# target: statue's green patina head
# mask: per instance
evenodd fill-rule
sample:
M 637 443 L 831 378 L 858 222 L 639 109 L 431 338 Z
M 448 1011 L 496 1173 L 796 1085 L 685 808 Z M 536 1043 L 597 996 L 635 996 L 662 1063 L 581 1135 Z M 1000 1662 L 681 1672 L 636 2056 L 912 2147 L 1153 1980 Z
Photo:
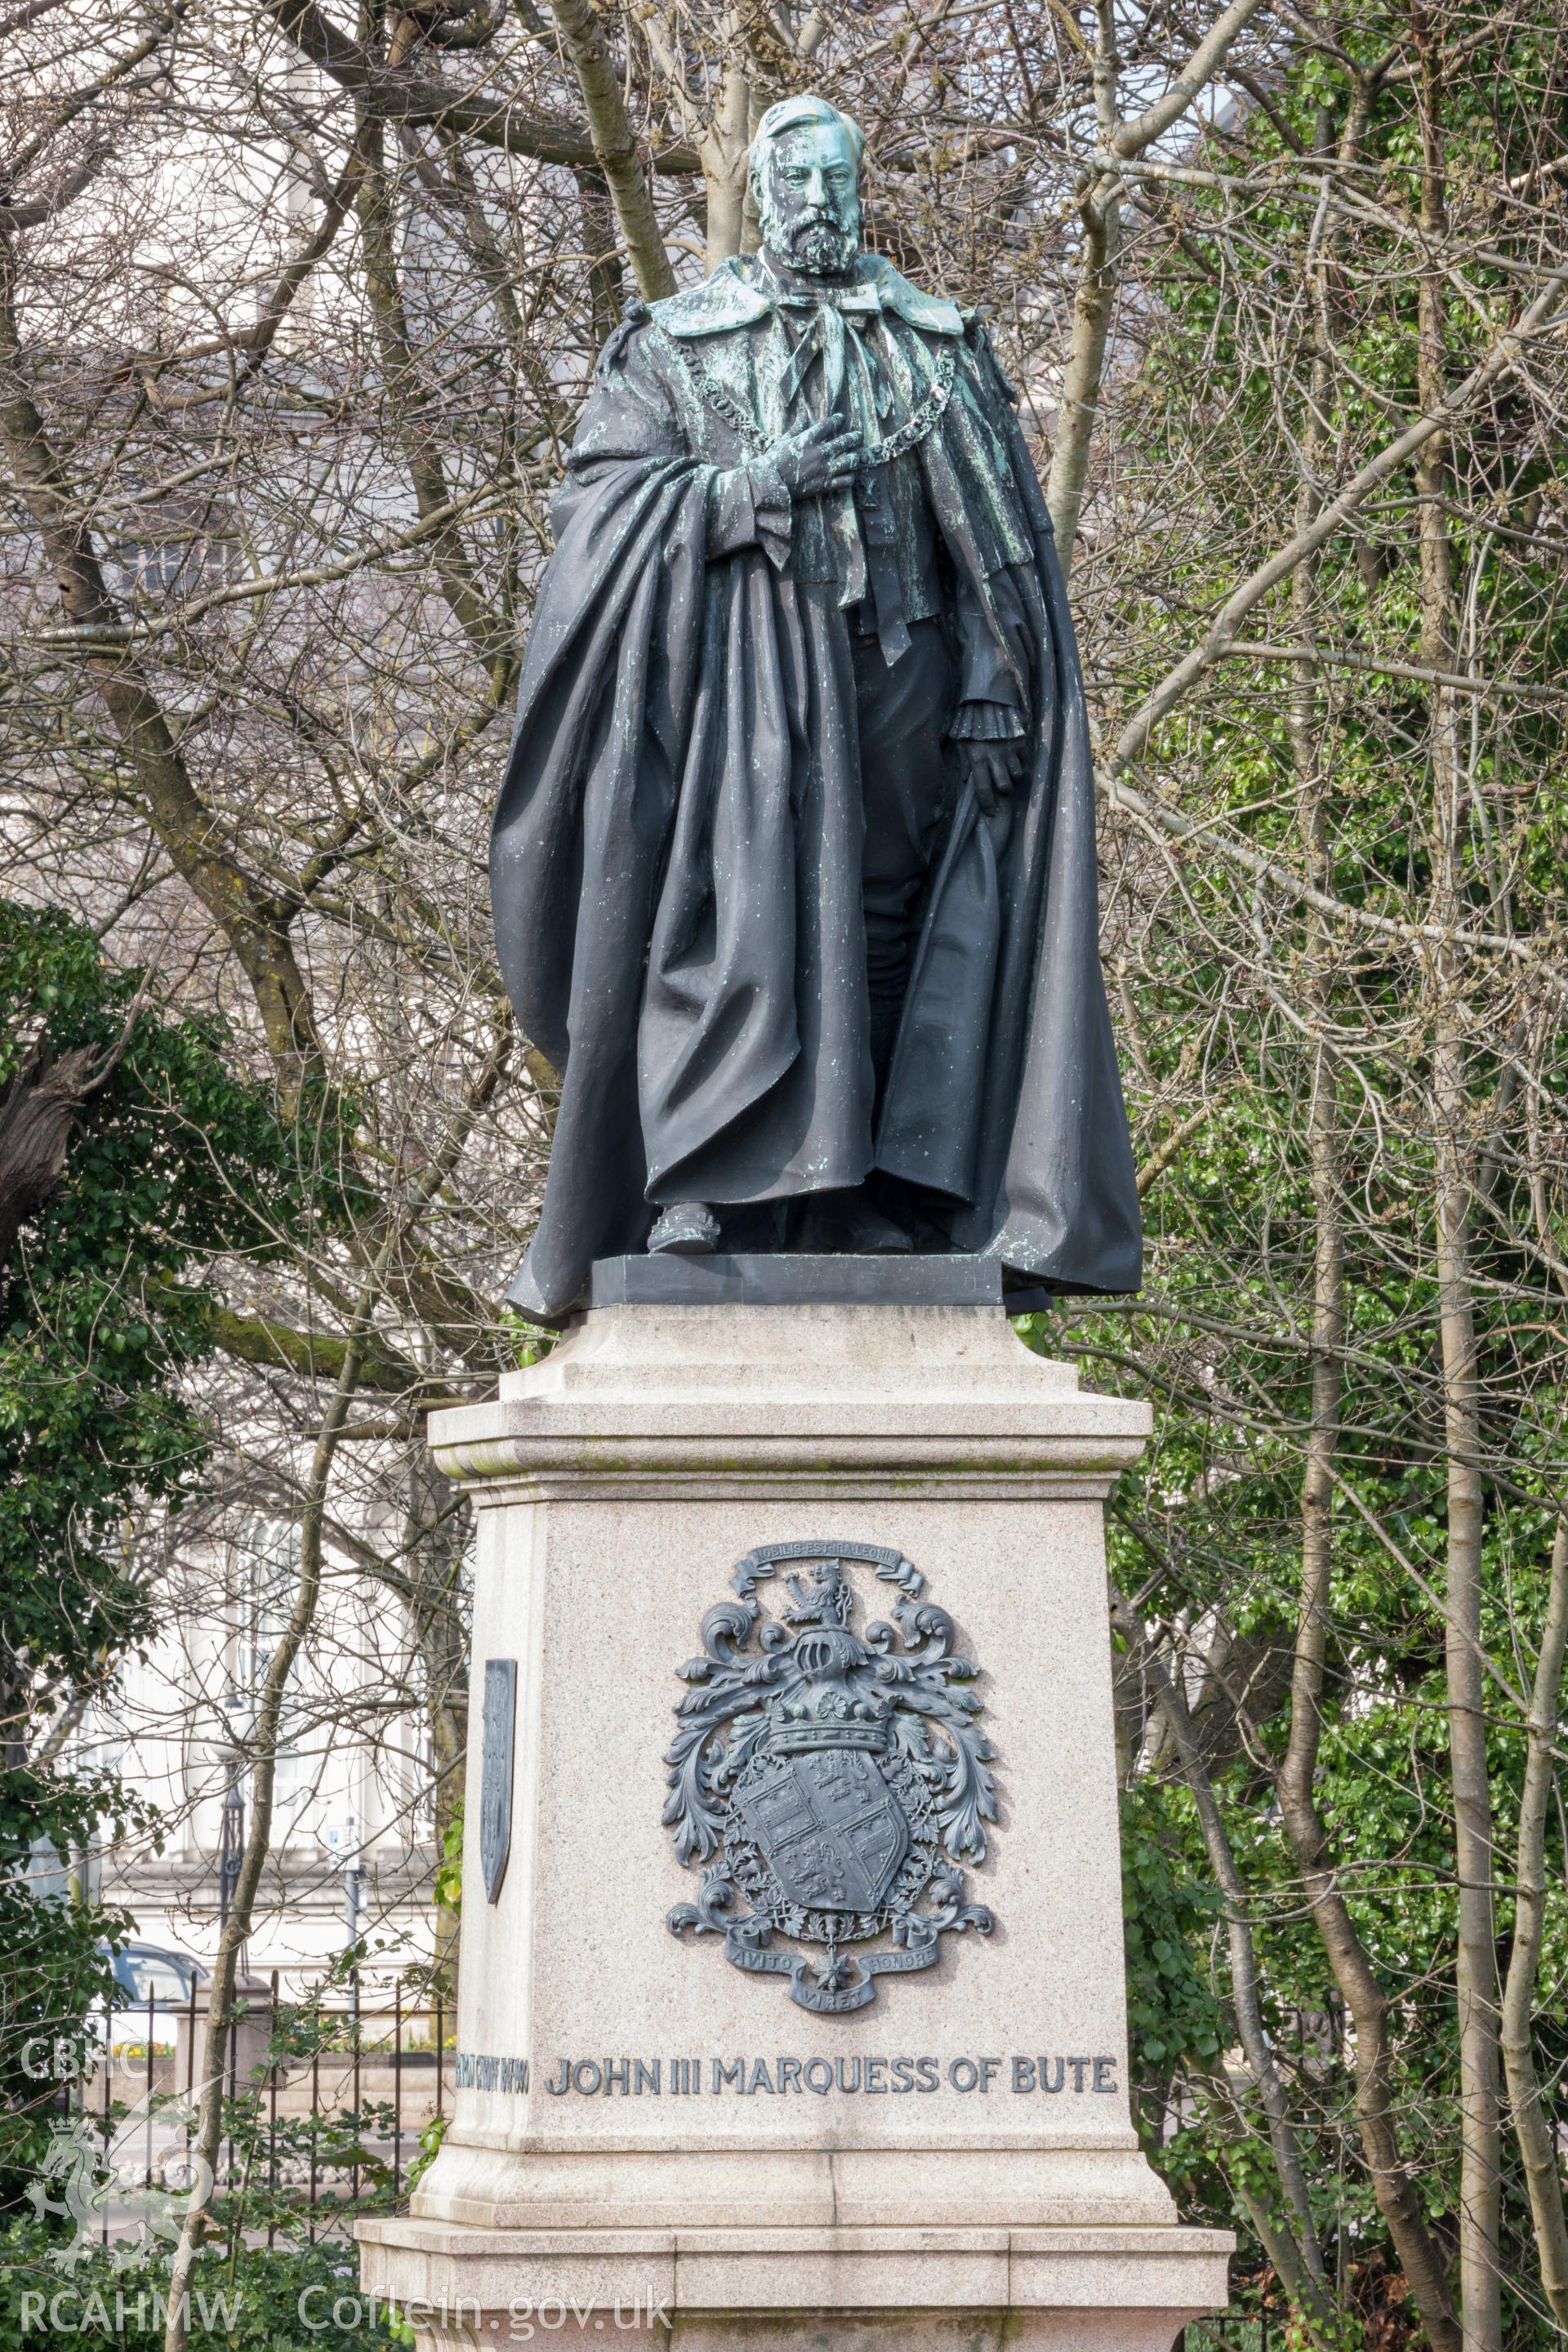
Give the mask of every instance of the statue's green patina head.
M 759 215 L 764 249 L 795 269 L 815 276 L 839 276 L 851 268 L 860 246 L 859 176 L 864 141 L 858 126 L 821 98 L 804 96 L 780 101 L 763 113 L 751 147 L 751 185 Z

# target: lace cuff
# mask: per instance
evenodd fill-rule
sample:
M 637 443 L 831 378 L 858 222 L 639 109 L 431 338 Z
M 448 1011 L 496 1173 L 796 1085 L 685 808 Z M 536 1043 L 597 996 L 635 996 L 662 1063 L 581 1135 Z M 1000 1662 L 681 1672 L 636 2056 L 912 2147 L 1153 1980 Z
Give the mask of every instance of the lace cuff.
M 710 479 L 708 499 L 707 553 L 711 561 L 761 544 L 777 569 L 787 560 L 792 533 L 792 506 L 787 488 L 765 457 L 740 469 L 716 469 Z
M 1012 705 L 999 702 L 969 700 L 961 703 L 947 730 L 950 740 L 1005 741 L 1021 739 L 1026 731 L 1020 714 Z

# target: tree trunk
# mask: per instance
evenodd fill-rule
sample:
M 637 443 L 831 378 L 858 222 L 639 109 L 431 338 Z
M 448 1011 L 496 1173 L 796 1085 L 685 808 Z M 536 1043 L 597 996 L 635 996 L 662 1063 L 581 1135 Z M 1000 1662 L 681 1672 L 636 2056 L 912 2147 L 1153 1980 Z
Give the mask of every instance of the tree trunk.
M 1421 2200 L 1398 2142 L 1392 2094 L 1386 1997 L 1346 1905 L 1311 1789 L 1320 1734 L 1322 1682 L 1321 1611 L 1304 1606 L 1297 1634 L 1289 1753 L 1276 1783 L 1281 1814 L 1316 1929 L 1354 2029 L 1355 2094 L 1359 2131 L 1375 2200 L 1435 2352 L 1463 2352 L 1463 2337 L 1454 2315 L 1441 2251 L 1427 2226 Z
M 1127 1601 L 1111 1587 L 1111 1617 L 1139 1658 L 1178 1754 L 1196 1809 L 1211 1865 L 1226 1902 L 1233 2001 L 1242 2049 L 1262 2103 L 1269 2142 L 1290 2222 L 1289 2231 L 1275 2231 L 1290 2242 L 1281 2274 L 1313 2340 L 1326 2343 L 1331 2335 L 1332 2306 L 1311 2211 L 1310 2198 L 1284 2088 L 1269 2046 L 1259 2000 L 1255 1951 L 1243 1885 L 1184 1698 L 1175 1679 L 1168 1674 Z
M 1451 999 L 1457 978 L 1443 957 L 1439 1035 L 1434 1059 L 1434 1107 L 1437 1129 L 1436 1250 L 1443 1375 L 1447 1507 L 1445 1649 L 1458 1907 L 1456 1966 L 1462 2136 L 1459 2237 L 1461 2298 L 1467 2352 L 1497 2352 L 1500 2346 L 1500 2001 L 1492 1887 L 1495 1865 L 1486 1746 L 1481 1604 L 1483 1499 L 1479 1468 L 1479 1424 L 1476 1332 L 1468 1266 L 1468 1175 L 1465 1132 L 1465 1055 Z
M 625 297 L 621 260 L 615 236 L 615 218 L 608 188 L 601 171 L 583 170 L 576 173 L 595 343 L 601 349 L 618 323 Z
M 1310 1727 L 1316 1756 L 1331 1587 L 1334 1473 L 1342 1406 L 1345 1278 L 1337 1061 L 1326 1035 L 1331 1014 L 1330 940 L 1322 917 L 1309 907 L 1303 926 L 1301 993 L 1308 1036 L 1308 1132 L 1314 1224 L 1310 1411 L 1301 1489 L 1301 1582 L 1292 1693 L 1291 1745 L 1298 1723 Z M 1316 672 L 1305 660 L 1293 667 L 1289 725 L 1300 830 L 1307 872 L 1314 885 L 1326 892 L 1331 877 Z M 1333 385 L 1329 353 L 1321 341 L 1310 370 L 1302 438 L 1303 476 L 1297 498 L 1296 529 L 1306 530 L 1321 504 L 1320 477 L 1328 440 L 1326 419 Z M 1297 638 L 1310 646 L 1317 583 L 1317 559 L 1308 558 L 1292 580 L 1292 615 Z M 1321 283 L 1330 232 L 1326 194 L 1309 243 L 1307 264 L 1310 280 Z
M 579 87 L 597 163 L 608 189 L 640 292 L 649 301 L 670 296 L 676 289 L 676 278 L 658 225 L 647 175 L 626 108 L 620 72 L 610 54 L 591 0 L 552 0 L 552 12 Z
M 366 288 L 395 433 L 421 518 L 443 513 L 452 505 L 452 494 L 415 357 L 403 294 L 385 158 L 385 126 L 363 107 L 357 134 L 365 166 L 357 198 Z M 455 520 L 437 530 L 429 542 L 431 559 L 441 592 L 473 655 L 488 672 L 510 671 L 514 658 L 507 625 L 477 584 Z
M 1101 175 L 1091 184 L 1080 205 L 1084 241 L 1075 297 L 1072 328 L 1046 496 L 1063 572 L 1070 572 L 1100 399 L 1110 327 L 1115 305 L 1120 222 L 1119 181 Z M 1110 146 L 1120 121 L 1117 19 L 1114 0 L 1097 0 L 1097 37 L 1093 68 L 1096 125 L 1102 144 Z
M 296 1662 L 314 1622 L 322 1579 L 324 1516 L 334 1456 L 357 1385 L 359 1356 L 370 1321 L 374 1292 L 365 1288 L 338 1381 L 315 1443 L 300 1521 L 299 1580 L 289 1619 L 268 1664 L 251 1742 L 251 1800 L 248 1832 L 230 1910 L 223 1930 L 208 1990 L 208 2010 L 200 2070 L 197 2122 L 192 2147 L 195 2181 L 172 2260 L 164 2340 L 165 2352 L 184 2352 L 189 2338 L 189 2292 L 212 2207 L 221 2144 L 225 2064 L 239 1954 L 251 1931 L 255 1902 L 270 1846 L 277 1758 L 285 1696 Z
M 1527 1724 L 1527 1754 L 1518 1829 L 1514 1937 L 1503 1994 L 1500 2040 L 1514 2130 L 1523 2162 L 1544 2290 L 1558 2327 L 1568 2333 L 1568 2233 L 1553 2116 L 1544 2105 L 1532 2044 L 1534 2000 L 1545 1928 L 1545 1841 L 1548 1818 L 1556 1782 L 1555 1750 L 1565 1654 L 1568 1651 L 1568 1519 L 1558 1517 L 1552 1549 L 1546 1612 Z
M 408 1483 L 407 1568 L 411 1594 L 408 1605 L 424 1677 L 426 1726 L 431 1746 L 436 1853 L 439 1859 L 462 1800 L 468 1718 L 468 1643 L 458 1596 L 465 1547 L 471 1519 L 468 1507 L 422 1446 L 411 1465 Z M 437 1903 L 434 1958 L 449 1998 L 455 2000 L 459 1957 L 460 1915 L 453 1906 Z
M 1500 2000 L 1492 1887 L 1495 1871 L 1485 1731 L 1481 1602 L 1483 1517 L 1477 1337 L 1469 1266 L 1471 1160 L 1461 963 L 1451 949 L 1439 945 L 1433 957 L 1434 1041 L 1432 1063 L 1436 1250 L 1447 1475 L 1446 1673 L 1458 1888 L 1456 1975 L 1460 2080 L 1461 2173 L 1458 2226 L 1461 2315 L 1467 2352 L 1500 2352 Z M 1462 762 L 1458 700 L 1453 688 L 1437 684 L 1430 694 L 1434 919 L 1441 930 L 1463 919 Z M 1422 663 L 1450 673 L 1456 661 L 1452 555 L 1444 508 L 1448 488 L 1447 436 L 1429 438 L 1418 459 Z M 1422 144 L 1421 227 L 1432 247 L 1447 233 L 1439 35 L 1416 0 L 1409 14 L 1418 58 Z M 1446 298 L 1440 266 L 1434 260 L 1422 268 L 1418 293 L 1418 394 L 1428 413 L 1447 390 Z
M 61 1179 L 77 1118 L 89 1088 L 93 1052 L 82 1046 L 41 1066 L 30 1061 L 16 1075 L 0 1105 L 0 1297 L 4 1295 L 4 1275 L 23 1223 L 47 1202 Z
M 26 382 L 14 303 L 13 256 L 8 231 L 0 226 L 0 441 L 54 575 L 67 625 L 83 633 L 79 657 L 98 688 L 135 782 L 137 800 L 176 870 L 228 941 L 251 990 L 288 1110 L 296 1109 L 304 1080 L 321 1072 L 323 1061 L 308 989 L 293 952 L 287 913 L 221 847 L 221 829 L 195 788 L 163 710 L 123 635 L 123 620 L 110 594 L 90 530 L 73 503 L 73 494 Z
M 740 63 L 731 60 L 723 70 L 719 104 L 699 150 L 705 180 L 707 201 L 706 268 L 710 274 L 722 260 L 742 252 L 750 130 L 750 89 L 747 76 Z
M 1047 496 L 1063 572 L 1070 569 L 1099 405 L 1109 336 L 1117 295 L 1121 179 L 1115 171 L 1095 171 L 1082 194 L 1079 208 L 1085 236 L 1068 353 Z M 1100 146 L 1121 159 L 1134 161 L 1172 128 L 1214 79 L 1234 42 L 1262 6 L 1262 0 L 1233 0 L 1173 76 L 1162 96 L 1135 118 L 1123 123 L 1120 111 L 1117 0 L 1095 0 L 1097 33 L 1092 66 L 1096 128 Z
M 1313 1787 L 1324 1722 L 1323 1698 L 1332 1576 L 1332 1508 L 1342 1406 L 1346 1283 L 1338 1062 L 1326 1035 L 1332 1008 L 1328 927 L 1310 902 L 1304 924 L 1302 992 L 1308 1028 L 1308 1139 L 1314 1224 L 1310 1418 L 1301 1489 L 1301 1581 L 1292 1671 L 1289 1733 L 1276 1786 L 1282 1822 L 1334 1980 L 1353 2023 L 1357 2120 L 1374 2196 L 1436 2352 L 1461 2352 L 1444 2265 L 1399 2148 L 1390 2087 L 1386 1998 L 1340 1889 Z M 1321 471 L 1329 446 L 1328 415 L 1333 390 L 1326 289 L 1333 231 L 1328 183 L 1306 260 L 1320 344 L 1310 374 L 1295 525 L 1297 538 L 1309 532 L 1321 508 Z M 1331 878 L 1315 670 L 1304 660 L 1294 670 L 1289 720 L 1299 827 L 1309 883 L 1326 897 Z M 1304 647 L 1314 642 L 1315 551 L 1298 566 L 1292 580 L 1292 630 Z M 1340 137 L 1340 161 L 1356 161 L 1370 95 L 1363 84 Z

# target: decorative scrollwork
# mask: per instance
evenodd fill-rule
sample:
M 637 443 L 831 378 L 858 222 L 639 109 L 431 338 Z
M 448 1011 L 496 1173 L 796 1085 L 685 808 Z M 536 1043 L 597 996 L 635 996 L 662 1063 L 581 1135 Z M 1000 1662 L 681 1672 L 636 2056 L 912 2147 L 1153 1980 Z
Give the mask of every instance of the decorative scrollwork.
M 875 1999 L 877 1977 L 929 1968 L 944 1932 L 991 1931 L 991 1911 L 967 1901 L 961 1863 L 983 1861 L 996 1807 L 993 1748 L 978 1727 L 973 1664 L 954 1652 L 952 1620 L 923 1596 L 923 1577 L 898 1549 L 844 1541 L 795 1540 L 756 1548 L 740 1561 L 731 1580 L 737 1601 L 716 1603 L 701 1620 L 702 1654 L 678 1670 L 692 1688 L 679 1704 L 663 1817 L 683 1865 L 705 1867 L 698 1899 L 668 1913 L 671 1933 L 721 1934 L 729 1961 L 751 1973 L 786 1975 L 792 2000 L 818 2013 L 858 2010 Z M 873 1622 L 863 1637 L 850 1629 L 858 1598 L 846 1569 L 856 1563 L 899 1589 L 891 1622 Z M 776 1616 L 765 1616 L 755 1591 L 782 1570 L 787 1597 Z M 826 1948 L 826 1959 L 773 1947 L 775 1936 Z

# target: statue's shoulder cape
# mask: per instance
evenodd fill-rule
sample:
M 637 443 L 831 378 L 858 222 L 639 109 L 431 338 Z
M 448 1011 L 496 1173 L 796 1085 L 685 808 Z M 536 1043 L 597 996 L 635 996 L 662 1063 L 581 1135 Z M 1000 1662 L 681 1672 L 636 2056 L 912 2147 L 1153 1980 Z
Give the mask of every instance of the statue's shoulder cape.
M 682 338 L 700 338 L 755 323 L 768 317 L 774 305 L 755 281 L 755 264 L 731 256 L 700 285 L 652 304 L 652 317 L 666 333 Z M 885 257 L 868 254 L 860 256 L 855 286 L 839 299 L 845 311 L 887 310 L 923 332 L 956 337 L 964 333 L 965 317 L 955 303 L 914 288 Z

